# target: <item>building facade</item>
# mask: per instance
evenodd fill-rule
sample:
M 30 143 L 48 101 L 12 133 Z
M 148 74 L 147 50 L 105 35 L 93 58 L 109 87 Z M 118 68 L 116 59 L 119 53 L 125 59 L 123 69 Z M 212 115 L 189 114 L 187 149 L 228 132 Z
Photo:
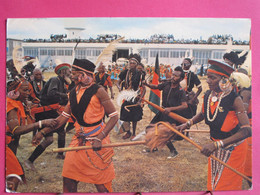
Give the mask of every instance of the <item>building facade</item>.
M 249 50 L 249 45 L 234 45 L 226 44 L 228 45 L 216 44 L 217 45 L 211 44 L 158 44 L 150 43 L 152 44 L 138 43 L 118 43 L 116 46 L 116 50 L 114 54 L 111 59 L 111 63 L 115 61 L 119 58 L 125 58 L 131 53 L 139 53 L 141 56 L 145 65 L 154 65 L 157 52 L 159 55 L 159 63 L 167 64 L 172 65 L 180 65 L 184 57 L 193 57 L 194 59 L 193 63 L 201 65 L 202 64 L 207 64 L 207 61 L 210 57 L 211 59 L 222 60 L 223 54 L 229 51 L 236 51 L 241 52 L 245 50 Z M 79 43 L 74 51 L 76 44 L 75 42 L 65 42 L 61 43 L 53 42 L 22 42 L 23 56 L 33 56 L 38 58 L 42 67 L 55 66 L 55 60 L 58 59 L 63 62 L 72 63 L 74 58 L 87 59 L 95 63 L 95 62 L 100 54 L 108 45 L 108 43 Z

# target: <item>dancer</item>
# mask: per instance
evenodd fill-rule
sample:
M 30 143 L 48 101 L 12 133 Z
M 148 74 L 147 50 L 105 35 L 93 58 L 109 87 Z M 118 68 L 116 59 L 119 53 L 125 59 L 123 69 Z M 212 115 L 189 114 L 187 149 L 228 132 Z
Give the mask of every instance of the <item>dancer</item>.
M 145 85 L 152 89 L 158 89 L 163 91 L 162 94 L 162 105 L 165 109 L 165 113 L 158 112 L 155 116 L 150 123 L 154 124 L 160 121 L 166 121 L 172 124 L 180 125 L 181 124 L 177 121 L 168 116 L 169 113 L 172 112 L 176 113 L 184 117 L 186 117 L 188 112 L 187 109 L 188 107 L 185 94 L 185 91 L 181 89 L 180 84 L 184 77 L 184 73 L 181 67 L 179 66 L 174 69 L 171 80 L 167 81 L 164 82 L 158 85 L 149 84 L 143 81 L 144 85 Z M 171 155 L 167 158 L 175 158 L 178 154 L 178 153 L 171 141 L 168 141 L 167 146 L 170 150 Z M 175 139 L 180 139 L 180 137 L 179 137 Z
M 113 85 L 109 74 L 105 73 L 105 66 L 102 64 L 100 64 L 98 68 L 98 72 L 95 75 L 95 82 L 99 85 L 103 86 L 107 92 L 107 88 L 109 88 L 111 93 L 111 99 L 114 99 L 114 95 L 113 91 L 112 86 Z
M 130 138 L 131 140 L 136 136 L 136 132 L 137 122 L 141 120 L 143 114 L 143 110 L 141 106 L 141 98 L 144 97 L 145 93 L 145 89 L 141 89 L 142 93 L 140 95 L 140 99 L 136 98 L 135 102 L 129 101 L 124 101 L 122 105 L 121 106 L 120 116 L 120 120 L 124 122 L 123 126 L 124 126 L 126 133 L 126 134 L 121 138 L 126 139 Z M 136 68 L 140 63 L 141 62 L 141 58 L 139 54 L 130 54 L 129 59 L 129 64 L 130 68 L 125 70 L 121 72 L 119 76 L 119 80 L 117 84 L 119 91 L 121 91 L 121 84 L 123 81 L 123 87 L 127 90 L 131 90 L 136 91 L 140 90 L 141 86 L 142 86 L 142 82 L 144 79 L 143 75 L 141 71 L 139 72 Z M 132 122 L 132 125 L 133 133 L 131 133 L 130 128 L 130 122 Z
M 214 155 L 234 168 L 238 171 L 244 172 L 245 161 L 246 157 L 247 149 L 246 143 L 244 139 L 251 136 L 251 129 L 248 117 L 241 99 L 233 90 L 232 86 L 229 82 L 230 75 L 234 70 L 232 67 L 225 63 L 214 60 L 209 60 L 210 67 L 208 68 L 207 75 L 207 82 L 209 86 L 209 90 L 205 94 L 202 109 L 203 110 L 186 123 L 177 127 L 178 130 L 183 130 L 191 127 L 191 125 L 198 123 L 204 119 L 206 124 L 210 126 L 210 136 L 211 142 L 204 145 L 201 152 L 206 156 Z M 242 177 L 233 172 L 227 168 L 225 168 L 215 160 L 208 158 L 208 182 L 207 186 L 208 190 L 242 190 Z
M 29 90 L 29 82 L 24 79 L 21 75 L 16 75 L 13 80 L 7 83 L 7 99 L 6 97 L 7 105 L 7 115 L 6 138 L 6 161 L 5 165 L 6 165 L 5 173 L 7 186 L 6 186 L 8 191 L 16 191 L 19 183 L 23 181 L 25 182 L 24 172 L 22 167 L 16 156 L 17 147 L 18 145 L 16 139 L 22 135 L 37 129 L 38 128 L 49 126 L 52 127 L 55 125 L 56 121 L 50 119 L 39 121 L 35 123 L 25 125 L 25 121 L 27 117 L 29 117 L 28 113 L 26 112 L 28 99 L 30 93 Z M 13 64 L 12 60 L 6 63 Z
M 76 133 L 71 142 L 69 147 L 74 147 L 84 145 L 93 145 L 93 150 L 72 151 L 67 153 L 64 162 L 62 175 L 63 177 L 63 192 L 77 192 L 77 185 L 79 181 L 94 184 L 96 187 L 98 192 L 112 192 L 112 180 L 114 179 L 115 175 L 112 159 L 113 153 L 113 148 L 102 148 L 102 144 L 106 144 L 110 143 L 109 133 L 117 122 L 118 118 L 117 112 L 112 102 L 104 88 L 100 87 L 94 83 L 94 73 L 95 65 L 90 61 L 82 59 L 75 59 L 72 68 L 72 80 L 75 82 L 76 86 L 69 94 L 69 101 L 61 115 L 56 120 L 58 124 L 54 129 L 46 128 L 37 133 L 33 142 L 34 144 L 38 144 L 43 137 L 43 134 L 46 134 L 61 126 L 67 122 L 71 115 L 76 118 L 75 127 Z M 102 120 L 106 113 L 110 118 L 106 124 Z
M 45 106 L 48 105 L 59 103 L 61 105 L 66 105 L 67 101 L 68 101 L 67 94 L 67 90 L 65 84 L 70 84 L 71 69 L 71 65 L 64 63 L 55 67 L 55 73 L 59 76 L 50 78 L 43 89 L 42 90 L 40 95 L 41 105 Z M 34 164 L 33 164 L 36 159 L 44 152 L 47 147 L 53 143 L 53 132 L 50 133 L 45 135 L 44 134 L 45 138 L 44 141 L 39 144 L 30 156 L 24 163 L 27 168 L 34 171 L 36 170 Z M 59 128 L 58 128 L 56 132 L 58 133 L 58 147 L 62 149 L 65 145 L 65 131 L 64 129 L 65 125 L 64 125 Z M 40 120 L 44 119 L 55 118 L 59 116 L 58 112 L 55 110 L 49 110 L 51 111 L 46 111 L 41 113 L 38 119 Z M 61 153 L 57 153 L 59 154 L 55 157 L 58 159 L 63 159 L 66 157 Z
M 191 118 L 196 115 L 197 110 L 197 106 L 199 102 L 198 99 L 198 97 L 202 91 L 202 86 L 200 81 L 197 75 L 190 71 L 191 65 L 192 67 L 192 62 L 190 58 L 185 58 L 182 63 L 182 67 L 185 73 L 185 76 L 182 82 L 181 83 L 182 88 L 185 90 L 187 98 L 188 104 L 190 111 L 190 116 L 187 116 L 187 118 Z M 196 94 L 193 90 L 193 89 L 196 85 L 197 89 Z

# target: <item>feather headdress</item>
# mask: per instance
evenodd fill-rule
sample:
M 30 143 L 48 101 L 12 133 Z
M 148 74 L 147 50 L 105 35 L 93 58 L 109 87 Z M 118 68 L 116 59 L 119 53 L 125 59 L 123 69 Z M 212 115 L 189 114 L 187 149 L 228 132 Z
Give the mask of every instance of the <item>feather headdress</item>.
M 231 82 L 232 82 L 239 88 L 246 88 L 250 87 L 251 83 L 250 78 L 246 75 L 244 73 L 238 72 L 233 72 L 230 77 Z
M 240 67 L 241 68 L 243 68 L 247 70 L 249 76 L 251 76 L 252 72 L 252 70 L 250 69 L 252 69 L 251 54 L 251 50 L 249 50 L 247 56 L 246 54 L 246 58 L 244 62 Z
M 128 101 L 134 101 L 135 99 L 138 95 L 140 91 L 140 90 L 135 91 L 131 89 L 132 90 L 124 90 L 119 93 L 117 97 L 117 102 L 118 106 L 121 106 L 123 100 Z
M 20 46 L 16 46 L 13 50 L 12 56 L 13 58 L 13 63 L 15 67 L 18 72 L 19 73 L 20 73 L 22 68 L 25 64 L 24 64 L 22 59 L 21 58 L 18 54 L 18 50 L 22 48 Z
M 40 68 L 40 63 L 37 57 L 35 58 L 31 58 L 33 57 L 26 56 L 22 58 L 18 53 L 18 50 L 22 48 L 20 46 L 16 46 L 13 50 L 12 56 L 13 58 L 13 62 L 14 66 L 18 73 L 21 73 L 21 71 L 23 68 L 31 74 L 33 70 L 37 67 L 38 68 Z M 26 58 L 29 57 L 29 59 Z
M 99 63 L 101 62 L 105 62 L 111 60 L 112 58 L 113 52 L 114 54 L 116 44 L 120 42 L 119 41 L 123 40 L 124 38 L 125 37 L 121 37 L 109 43 L 107 47 L 105 48 L 104 49 L 98 57 L 95 63 L 95 64 L 98 68 Z

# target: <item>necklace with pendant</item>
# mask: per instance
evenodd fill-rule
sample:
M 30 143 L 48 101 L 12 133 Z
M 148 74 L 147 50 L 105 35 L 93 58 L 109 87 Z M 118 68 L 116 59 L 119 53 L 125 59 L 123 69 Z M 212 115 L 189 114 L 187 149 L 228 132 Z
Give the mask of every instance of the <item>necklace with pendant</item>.
M 217 96 L 213 96 L 211 99 L 211 100 L 214 104 L 218 99 L 218 97 Z
M 214 104 L 218 99 L 218 97 L 217 96 L 213 96 L 212 98 L 212 93 L 210 93 L 207 103 L 207 114 L 206 112 L 207 120 L 211 122 L 212 122 L 216 119 L 219 109 L 220 104 L 223 97 L 224 97 L 224 93 L 220 93 L 222 94 L 220 95 L 218 104 L 215 110 L 215 112 L 212 118 L 210 118 L 210 106 L 213 106 Z M 213 98 L 216 101 L 214 102 L 213 103 Z M 212 101 L 210 104 L 210 100 Z

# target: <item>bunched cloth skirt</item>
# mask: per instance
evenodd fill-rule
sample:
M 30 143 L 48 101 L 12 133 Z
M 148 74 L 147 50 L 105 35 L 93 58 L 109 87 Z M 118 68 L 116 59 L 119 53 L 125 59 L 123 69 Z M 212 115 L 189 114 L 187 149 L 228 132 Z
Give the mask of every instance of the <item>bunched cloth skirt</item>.
M 136 102 L 132 103 L 134 102 L 125 101 L 124 102 L 121 107 L 120 116 L 120 120 L 123 121 L 129 121 L 136 122 L 141 120 L 143 115 L 143 110 L 141 106 L 140 105 L 136 106 L 128 107 L 126 108 L 131 112 L 128 112 L 125 108 L 125 106 L 132 105 L 136 104 Z

